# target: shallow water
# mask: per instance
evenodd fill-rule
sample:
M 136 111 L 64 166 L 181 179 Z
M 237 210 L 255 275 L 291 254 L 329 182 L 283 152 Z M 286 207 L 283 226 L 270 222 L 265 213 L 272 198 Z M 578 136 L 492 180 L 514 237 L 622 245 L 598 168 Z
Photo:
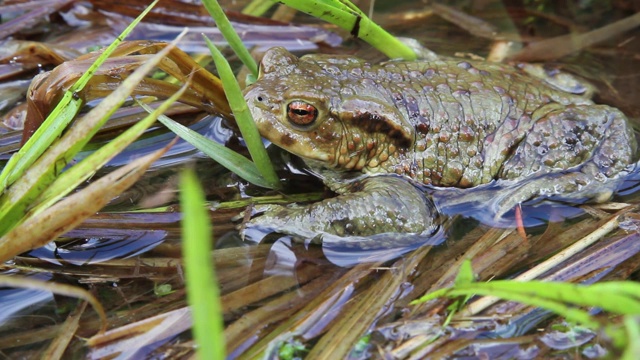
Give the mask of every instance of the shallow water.
M 549 203 L 523 205 L 523 222 L 529 237 L 523 240 L 513 229 L 515 215 L 511 212 L 497 221 L 480 201 L 446 209 L 447 226 L 431 238 L 421 238 L 407 246 L 368 252 L 350 250 L 335 240 L 319 245 L 308 239 L 297 239 L 281 234 L 255 234 L 252 241 L 241 240 L 236 229 L 238 222 L 230 220 L 245 208 L 211 210 L 216 239 L 215 259 L 225 311 L 229 352 L 236 358 L 269 350 L 269 341 L 300 339 L 311 349 L 310 357 L 325 349 L 343 354 L 325 344 L 352 341 L 373 330 L 372 344 L 362 357 L 388 356 L 405 357 L 400 346 L 425 334 L 440 334 L 441 312 L 436 306 L 407 306 L 408 302 L 430 289 L 451 283 L 462 258 L 474 258 L 474 268 L 481 280 L 510 277 L 527 269 L 591 232 L 614 211 Z M 7 274 L 29 276 L 82 286 L 95 292 L 109 311 L 111 329 L 186 306 L 180 256 L 179 211 L 173 206 L 163 213 L 127 213 L 122 211 L 175 204 L 175 176 L 184 163 L 195 161 L 213 208 L 229 201 L 274 194 L 244 183 L 181 142 L 135 187 L 113 202 L 106 213 L 98 215 L 57 241 L 19 257 L 0 268 Z M 486 312 L 499 320 L 479 318 L 465 326 L 456 324 L 431 347 L 448 355 L 446 345 L 463 338 L 478 344 L 460 347 L 459 357 L 482 357 L 542 356 L 566 348 L 547 321 L 548 314 L 507 303 Z M 10 357 L 37 356 L 48 344 L 76 302 L 44 291 L 0 289 L 0 351 Z M 640 41 L 635 30 L 576 55 L 562 59 L 556 63 L 594 80 L 600 91 L 595 100 L 621 108 L 637 126 L 640 115 L 638 57 Z M 557 12 L 545 12 L 568 21 L 569 25 L 538 15 L 511 1 L 475 1 L 463 9 L 495 25 L 505 37 L 529 40 L 563 34 L 573 25 L 592 30 L 631 13 L 608 2 L 610 9 L 584 7 L 577 1 L 570 8 L 543 1 L 546 7 L 557 7 Z M 393 33 L 417 38 L 439 53 L 451 56 L 458 52 L 487 56 L 491 40 L 471 36 L 466 30 L 426 13 L 424 5 L 413 2 L 377 2 L 374 19 Z M 578 255 L 554 272 L 559 278 L 620 279 L 637 277 L 639 241 L 618 229 L 602 243 Z M 271 149 L 287 184 L 286 195 L 325 192 L 323 186 L 275 149 Z M 181 345 L 190 340 L 190 333 L 181 331 L 150 344 L 140 344 L 138 356 L 164 358 L 188 356 L 192 348 Z M 192 126 L 208 136 L 235 149 L 244 150 L 242 141 L 222 120 L 206 117 Z M 111 163 L 115 167 L 167 143 L 174 135 L 160 132 L 136 144 Z M 334 49 L 321 44 L 323 53 L 352 53 L 372 59 L 383 59 L 379 53 L 345 35 L 345 46 Z M 96 315 L 87 310 L 77 334 L 80 338 L 92 336 L 98 327 Z M 624 184 L 617 200 L 638 204 L 637 181 L 633 179 Z M 482 343 L 485 336 L 526 337 L 518 345 Z M 65 355 L 78 358 L 89 351 L 77 337 Z M 599 340 L 580 333 L 580 339 L 600 345 Z M 510 321 L 499 316 L 508 312 L 515 315 Z M 533 332 L 529 330 L 546 327 L 545 331 Z M 447 195 L 433 193 L 444 200 Z

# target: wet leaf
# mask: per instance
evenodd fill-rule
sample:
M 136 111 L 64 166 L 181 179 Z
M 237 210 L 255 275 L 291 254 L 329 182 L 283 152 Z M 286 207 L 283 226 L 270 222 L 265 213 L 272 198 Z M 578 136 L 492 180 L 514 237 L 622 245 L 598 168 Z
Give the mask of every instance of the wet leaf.
M 96 171 L 106 164 L 112 158 L 123 150 L 134 141 L 150 126 L 156 121 L 158 117 L 172 105 L 186 90 L 186 86 L 183 86 L 180 90 L 164 102 L 143 119 L 114 139 L 91 154 L 80 162 L 61 174 L 34 202 L 38 205 L 29 212 L 32 215 L 36 214 L 43 209 L 51 205 L 74 189 L 82 182 L 94 175 Z
M 132 92 L 136 85 L 169 51 L 172 46 L 168 46 L 138 69 L 107 97 L 81 119 L 50 147 L 46 151 L 32 166 L 25 170 L 24 174 L 0 197 L 0 234 L 4 234 L 14 226 L 19 224 L 29 207 L 34 206 L 33 202 L 49 185 L 71 160 L 75 156 Z

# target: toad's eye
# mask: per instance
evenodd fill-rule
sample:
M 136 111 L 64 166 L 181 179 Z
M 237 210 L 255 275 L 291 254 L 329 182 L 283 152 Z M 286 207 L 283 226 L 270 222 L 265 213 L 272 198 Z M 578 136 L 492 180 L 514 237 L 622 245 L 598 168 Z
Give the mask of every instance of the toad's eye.
M 308 126 L 314 123 L 318 115 L 317 109 L 312 105 L 303 101 L 297 100 L 293 101 L 287 105 L 287 114 L 288 120 L 292 123 L 296 125 L 303 126 Z

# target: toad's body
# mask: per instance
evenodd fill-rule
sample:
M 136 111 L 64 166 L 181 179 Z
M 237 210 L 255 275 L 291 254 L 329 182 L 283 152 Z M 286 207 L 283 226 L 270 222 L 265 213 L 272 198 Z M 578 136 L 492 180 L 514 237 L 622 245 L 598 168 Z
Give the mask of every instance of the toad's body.
M 364 235 L 386 232 L 421 232 L 430 229 L 434 210 L 428 199 L 409 182 L 440 187 L 468 188 L 499 181 L 519 184 L 496 204 L 495 212 L 504 213 L 516 204 L 534 197 L 558 195 L 564 199 L 579 201 L 590 200 L 601 201 L 609 198 L 628 167 L 635 160 L 636 146 L 634 134 L 625 117 L 619 110 L 555 88 L 540 79 L 509 65 L 457 60 L 369 63 L 357 58 L 316 55 L 308 55 L 298 59 L 280 47 L 269 50 L 262 61 L 260 79 L 245 91 L 245 98 L 262 135 L 280 147 L 303 158 L 324 175 L 327 183 L 343 195 L 303 208 L 292 209 L 272 208 L 254 221 L 263 222 L 278 218 L 281 226 L 291 220 L 316 232 Z M 369 176 L 353 187 L 344 184 L 355 173 L 366 175 L 395 174 L 400 176 Z M 339 213 L 327 221 L 319 215 L 332 211 Z M 385 222 L 379 218 L 391 213 L 395 220 Z

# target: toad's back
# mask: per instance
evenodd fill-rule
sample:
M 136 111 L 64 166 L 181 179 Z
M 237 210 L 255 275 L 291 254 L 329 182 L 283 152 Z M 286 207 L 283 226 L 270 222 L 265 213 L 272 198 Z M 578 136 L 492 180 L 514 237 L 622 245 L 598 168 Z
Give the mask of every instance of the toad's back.
M 305 56 L 299 60 L 283 50 L 272 50 L 263 61 L 263 77 L 250 92 L 263 94 L 263 110 L 258 125 L 268 130 L 262 132 L 273 142 L 303 157 L 323 161 L 326 166 L 369 173 L 395 173 L 409 176 L 426 184 L 441 186 L 471 187 L 497 179 L 514 179 L 540 172 L 548 172 L 569 169 L 598 155 L 599 172 L 608 177 L 615 175 L 631 162 L 636 150 L 635 138 L 623 114 L 614 108 L 594 104 L 588 99 L 555 89 L 536 78 L 508 65 L 466 61 L 398 62 L 371 64 L 353 57 Z M 309 104 L 319 112 L 312 125 L 299 126 L 289 120 L 287 107 L 293 101 Z M 277 134 L 271 131 L 275 124 L 278 129 Z M 613 145 L 612 140 L 622 141 Z

